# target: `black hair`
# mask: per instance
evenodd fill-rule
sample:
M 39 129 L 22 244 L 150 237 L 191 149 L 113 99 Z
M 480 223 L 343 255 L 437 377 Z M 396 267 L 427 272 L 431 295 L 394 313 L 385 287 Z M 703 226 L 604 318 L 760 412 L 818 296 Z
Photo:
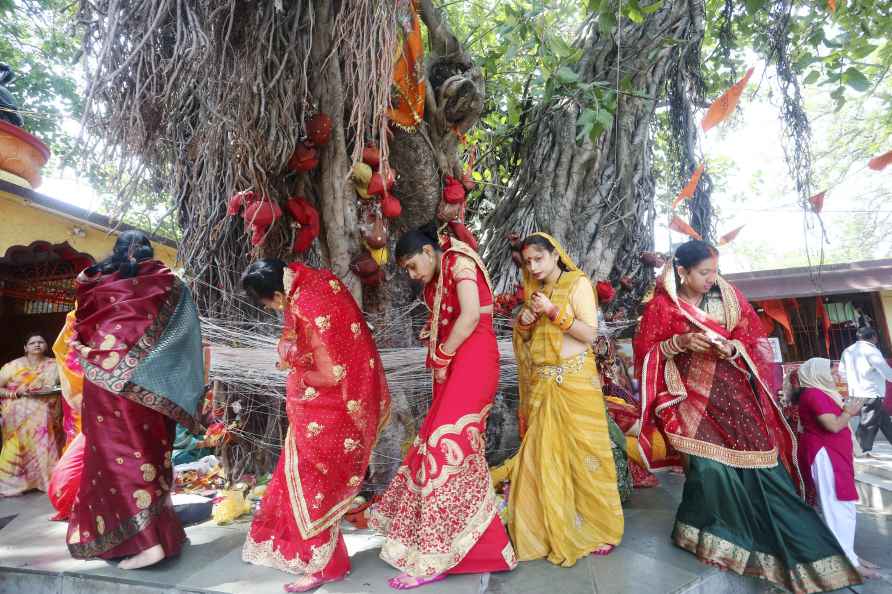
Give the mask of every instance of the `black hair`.
M 244 272 L 241 278 L 241 285 L 246 294 L 254 301 L 258 303 L 265 299 L 270 300 L 274 298 L 275 292 L 285 293 L 283 276 L 286 265 L 284 261 L 277 259 L 262 259 L 252 263 Z
M 147 236 L 140 230 L 129 230 L 120 234 L 116 241 L 111 255 L 88 269 L 91 274 L 98 272 L 105 274 L 119 273 L 122 278 L 131 278 L 138 274 L 139 263 L 147 260 L 151 260 L 154 256 L 154 250 Z
M 716 257 L 720 254 L 717 249 L 709 243 L 701 240 L 691 239 L 677 248 L 673 262 L 674 266 L 681 266 L 689 270 L 706 260 Z
M 529 247 L 535 247 L 544 250 L 550 254 L 555 253 L 555 246 L 544 237 L 534 234 L 526 237 L 521 243 L 521 252 Z M 562 260 L 558 259 L 558 265 L 562 271 L 567 271 L 568 269 Z
M 425 246 L 431 246 L 434 250 L 439 251 L 440 247 L 436 222 L 432 221 L 420 227 L 411 230 L 404 234 L 398 241 L 395 248 L 395 258 L 397 262 L 401 262 L 405 260 L 413 257 L 421 252 Z
M 869 327 L 865 326 L 858 329 L 856 333 L 856 339 L 864 341 L 873 341 L 878 339 L 878 335 L 874 328 Z
M 41 331 L 34 331 L 28 332 L 25 336 L 25 346 L 32 339 L 30 338 L 38 337 L 42 339 L 46 343 L 48 342 Z

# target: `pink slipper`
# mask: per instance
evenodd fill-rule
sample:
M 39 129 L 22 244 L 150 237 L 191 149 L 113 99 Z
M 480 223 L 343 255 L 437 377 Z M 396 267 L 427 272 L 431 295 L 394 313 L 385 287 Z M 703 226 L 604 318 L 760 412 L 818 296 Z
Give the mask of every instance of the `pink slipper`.
M 430 577 L 414 577 L 404 573 L 388 581 L 390 587 L 397 590 L 410 590 L 444 580 L 446 578 L 446 574 L 442 574 Z
M 605 557 L 611 554 L 616 547 L 613 545 L 606 545 L 606 547 L 600 549 L 593 552 L 592 553 L 593 556 L 600 556 Z

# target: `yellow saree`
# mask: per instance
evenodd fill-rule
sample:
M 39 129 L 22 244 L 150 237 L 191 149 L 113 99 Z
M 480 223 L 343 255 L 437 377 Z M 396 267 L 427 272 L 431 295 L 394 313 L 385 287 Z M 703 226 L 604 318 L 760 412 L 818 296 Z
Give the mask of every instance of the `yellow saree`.
M 522 442 L 517 455 L 492 472 L 495 483 L 509 480 L 511 484 L 508 507 L 508 526 L 519 560 L 546 558 L 552 563 L 569 567 L 601 546 L 619 544 L 625 528 L 608 428 L 607 415 L 593 353 L 590 348 L 565 360 L 561 356 L 563 333 L 558 326 L 543 316 L 527 331 L 514 327 L 514 344 L 518 367 Z M 528 304 L 534 291 L 543 291 L 563 312 L 567 307 L 577 319 L 596 328 L 596 302 L 591 283 L 550 235 L 538 234 L 546 238 L 559 252 L 565 270 L 554 286 L 542 286 L 524 270 L 524 288 Z

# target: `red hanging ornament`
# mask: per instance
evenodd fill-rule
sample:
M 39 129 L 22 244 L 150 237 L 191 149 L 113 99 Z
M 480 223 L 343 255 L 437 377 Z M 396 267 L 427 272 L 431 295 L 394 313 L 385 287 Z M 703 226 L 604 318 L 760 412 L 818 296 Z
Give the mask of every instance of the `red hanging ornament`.
M 330 117 L 323 112 L 319 112 L 308 120 L 306 124 L 306 129 L 308 137 L 315 145 L 322 146 L 326 145 L 330 139 L 332 130 L 332 122 Z
M 366 146 L 362 152 L 362 160 L 376 171 L 380 165 L 380 154 L 379 150 L 375 147 L 371 146 Z
M 388 192 L 385 192 L 381 201 L 381 209 L 384 216 L 390 219 L 395 219 L 401 216 L 402 210 L 400 201 L 393 195 Z
M 448 176 L 445 179 L 445 185 L 443 193 L 443 200 L 449 204 L 457 204 L 462 202 L 465 200 L 466 194 L 465 188 L 461 182 L 452 177 Z
M 289 199 L 285 205 L 294 220 L 300 227 L 295 236 L 292 248 L 292 253 L 302 253 L 308 250 L 320 232 L 320 218 L 317 210 L 302 196 L 296 196 Z
M 385 185 L 385 181 L 380 173 L 374 173 L 371 178 L 369 182 L 367 190 L 368 194 L 381 196 L 385 193 L 386 189 Z
M 604 304 L 608 303 L 614 299 L 615 295 L 615 291 L 610 282 L 601 280 L 596 283 L 596 290 L 599 303 Z
M 229 201 L 227 211 L 228 216 L 236 216 L 243 207 L 242 217 L 246 225 L 250 226 L 253 232 L 251 242 L 255 246 L 262 243 L 271 225 L 282 215 L 282 211 L 278 204 L 267 196 L 257 196 L 253 191 L 243 191 L 232 196 Z
M 316 149 L 301 142 L 296 147 L 288 163 L 288 168 L 293 171 L 300 172 L 307 172 L 312 170 L 318 166 L 319 161 Z
M 820 214 L 824 206 L 826 191 L 824 191 L 812 196 L 808 200 L 814 212 Z

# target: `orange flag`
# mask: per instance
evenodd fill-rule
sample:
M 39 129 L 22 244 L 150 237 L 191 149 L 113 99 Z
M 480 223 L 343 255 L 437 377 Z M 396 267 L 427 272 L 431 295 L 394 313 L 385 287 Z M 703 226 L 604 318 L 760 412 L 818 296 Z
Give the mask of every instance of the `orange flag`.
M 687 235 L 692 238 L 698 240 L 702 239 L 701 235 L 694 230 L 690 225 L 678 216 L 673 216 L 673 218 L 669 225 L 669 229 Z
M 744 225 L 742 225 L 737 228 L 724 235 L 719 239 L 718 244 L 720 246 L 726 245 L 735 239 L 741 230 L 743 229 Z
M 837 6 L 836 0 L 827 0 L 827 5 L 830 11 L 834 13 L 836 12 Z
M 672 204 L 673 209 L 677 207 L 684 200 L 693 197 L 702 174 L 704 170 L 704 165 L 700 164 L 693 173 L 690 179 L 674 200 Z
M 732 115 L 735 110 L 741 95 L 754 71 L 754 68 L 750 68 L 742 78 L 711 104 L 701 123 L 702 129 L 706 132 Z
M 826 191 L 820 193 L 812 196 L 808 200 L 812 207 L 815 213 L 820 213 L 823 208 Z
M 869 161 L 868 166 L 871 169 L 878 171 L 882 170 L 892 162 L 892 149 L 890 151 L 874 158 Z

